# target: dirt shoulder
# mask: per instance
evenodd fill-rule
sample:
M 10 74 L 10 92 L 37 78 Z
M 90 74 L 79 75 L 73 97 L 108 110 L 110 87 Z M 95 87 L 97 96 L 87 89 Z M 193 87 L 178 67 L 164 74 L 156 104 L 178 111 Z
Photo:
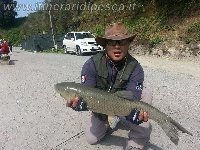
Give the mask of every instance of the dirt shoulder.
M 193 58 L 177 59 L 164 57 L 146 56 L 134 56 L 140 63 L 143 67 L 148 67 L 152 68 L 161 69 L 168 71 L 173 71 L 173 73 L 179 73 L 184 74 L 200 79 L 200 58 Z

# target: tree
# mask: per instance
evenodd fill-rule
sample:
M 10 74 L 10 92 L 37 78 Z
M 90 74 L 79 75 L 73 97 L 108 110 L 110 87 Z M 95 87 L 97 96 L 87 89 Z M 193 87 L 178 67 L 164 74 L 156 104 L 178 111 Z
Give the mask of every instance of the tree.
M 0 0 L 0 27 L 7 28 L 13 25 L 13 21 L 15 20 L 15 17 L 17 14 L 15 10 L 17 3 L 16 1 L 10 0 Z

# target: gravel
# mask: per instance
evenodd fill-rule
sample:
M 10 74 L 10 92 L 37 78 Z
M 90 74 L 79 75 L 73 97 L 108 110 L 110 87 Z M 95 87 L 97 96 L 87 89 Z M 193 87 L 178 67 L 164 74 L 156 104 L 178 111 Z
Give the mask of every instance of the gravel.
M 90 56 L 78 56 L 66 54 L 51 54 L 33 53 L 20 50 L 20 48 L 14 48 L 11 57 L 12 65 L 0 65 L 0 77 L 1 81 L 0 92 L 0 150 L 38 150 L 48 149 L 83 150 L 122 150 L 125 146 L 125 142 L 127 138 L 127 131 L 120 129 L 112 134 L 107 136 L 103 141 L 96 145 L 88 145 L 85 139 L 84 130 L 87 125 L 87 120 L 90 116 L 90 112 L 76 112 L 66 107 L 63 99 L 53 90 L 53 84 L 64 81 L 71 81 L 80 82 L 80 73 L 82 65 Z M 144 68 L 145 74 L 145 86 L 153 91 L 153 105 L 169 115 L 180 123 L 194 135 L 192 136 L 180 133 L 180 140 L 178 146 L 174 145 L 165 134 L 163 131 L 155 122 L 151 121 L 152 129 L 150 143 L 147 145 L 146 150 L 198 150 L 200 146 L 200 69 L 199 61 L 164 59 L 146 56 L 138 56 L 136 57 Z

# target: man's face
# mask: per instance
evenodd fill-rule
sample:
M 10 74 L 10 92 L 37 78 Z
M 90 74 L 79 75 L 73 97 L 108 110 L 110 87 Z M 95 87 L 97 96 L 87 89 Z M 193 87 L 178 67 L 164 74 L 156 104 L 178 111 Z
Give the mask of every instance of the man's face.
M 120 61 L 127 55 L 130 43 L 129 39 L 126 39 L 122 40 L 107 40 L 106 43 L 106 48 L 105 46 L 107 54 L 111 60 L 116 62 L 119 61 Z

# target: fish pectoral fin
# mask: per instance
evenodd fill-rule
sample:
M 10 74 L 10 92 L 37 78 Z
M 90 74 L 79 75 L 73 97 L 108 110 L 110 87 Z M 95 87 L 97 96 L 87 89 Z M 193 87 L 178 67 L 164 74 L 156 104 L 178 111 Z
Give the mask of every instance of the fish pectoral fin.
M 115 128 L 120 120 L 121 119 L 117 116 L 108 116 L 108 121 L 109 125 L 113 130 Z

